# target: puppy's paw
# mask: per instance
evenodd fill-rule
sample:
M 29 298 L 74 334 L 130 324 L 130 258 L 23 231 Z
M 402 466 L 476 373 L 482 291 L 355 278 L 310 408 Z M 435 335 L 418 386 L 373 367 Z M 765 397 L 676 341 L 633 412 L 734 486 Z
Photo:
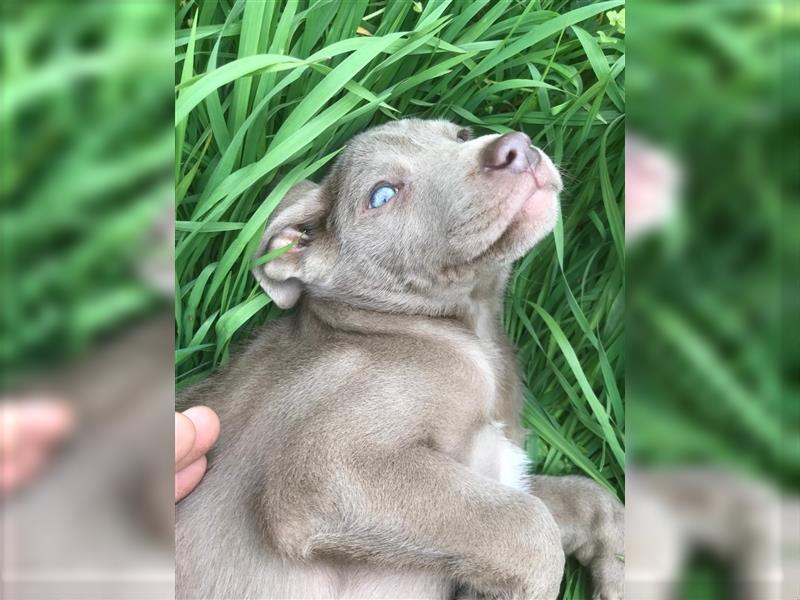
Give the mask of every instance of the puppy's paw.
M 598 559 L 590 567 L 592 573 L 593 587 L 593 591 L 592 600 L 624 600 L 624 565 L 623 558 L 615 556 L 613 557 L 605 557 Z
M 592 600 L 624 600 L 624 590 L 616 590 L 612 591 L 604 590 L 596 590 L 592 596 Z
M 592 482 L 588 482 L 586 491 L 593 504 L 585 544 L 576 551 L 576 555 L 590 570 L 594 588 L 593 600 L 623 600 L 625 571 L 624 566 L 624 506 L 611 494 Z
M 558 521 L 566 554 L 575 556 L 579 562 L 590 570 L 594 591 L 593 600 L 621 600 L 624 596 L 624 507 L 614 495 L 590 479 L 576 476 L 560 477 L 539 477 L 534 480 L 534 493 L 543 499 Z

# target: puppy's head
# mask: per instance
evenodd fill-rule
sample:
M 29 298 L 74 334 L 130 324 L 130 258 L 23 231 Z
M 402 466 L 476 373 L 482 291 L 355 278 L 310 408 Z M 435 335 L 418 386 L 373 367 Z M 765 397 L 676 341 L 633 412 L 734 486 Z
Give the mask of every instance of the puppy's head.
M 303 290 L 314 296 L 333 298 L 364 307 L 396 311 L 411 310 L 440 315 L 490 274 L 504 270 L 554 228 L 562 182 L 549 157 L 532 146 L 526 134 L 487 135 L 473 139 L 468 130 L 446 121 L 403 120 L 376 127 L 353 138 L 321 185 L 303 181 L 292 189 L 273 213 L 257 255 L 293 243 L 291 250 L 253 270 L 256 277 L 279 307 L 292 307 Z

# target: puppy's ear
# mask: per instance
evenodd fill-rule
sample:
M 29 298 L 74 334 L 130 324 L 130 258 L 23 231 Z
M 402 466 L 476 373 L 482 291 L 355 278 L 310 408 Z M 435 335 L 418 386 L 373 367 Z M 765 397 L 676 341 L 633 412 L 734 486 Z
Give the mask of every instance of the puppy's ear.
M 261 242 L 255 255 L 256 259 L 270 252 L 290 244 L 294 244 L 288 251 L 265 263 L 255 266 L 252 271 L 261 286 L 277 305 L 284 309 L 291 308 L 298 301 L 306 276 L 306 263 L 315 243 L 313 232 L 317 230 L 324 215 L 325 207 L 321 199 L 321 187 L 307 180 L 294 185 L 273 212 L 268 222 Z

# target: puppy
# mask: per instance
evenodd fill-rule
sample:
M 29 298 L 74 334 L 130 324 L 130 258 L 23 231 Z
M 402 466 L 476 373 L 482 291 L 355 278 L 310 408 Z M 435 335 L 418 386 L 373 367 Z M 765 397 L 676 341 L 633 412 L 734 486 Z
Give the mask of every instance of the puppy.
M 401 120 L 372 129 L 352 139 L 323 183 L 300 182 L 286 195 L 268 223 L 258 255 L 291 244 L 291 250 L 253 270 L 261 286 L 280 307 L 297 310 L 265 327 L 225 371 L 185 392 L 182 403 L 211 405 L 220 415 L 223 431 L 201 486 L 177 506 L 177 595 L 181 598 L 451 598 L 458 590 L 471 596 L 546 599 L 558 596 L 566 551 L 591 568 L 597 598 L 622 598 L 622 508 L 612 496 L 585 478 L 529 478 L 519 422 L 522 395 L 515 357 L 500 323 L 503 294 L 511 264 L 551 231 L 556 221 L 561 180 L 551 161 L 522 132 L 471 138 L 469 131 L 445 121 Z

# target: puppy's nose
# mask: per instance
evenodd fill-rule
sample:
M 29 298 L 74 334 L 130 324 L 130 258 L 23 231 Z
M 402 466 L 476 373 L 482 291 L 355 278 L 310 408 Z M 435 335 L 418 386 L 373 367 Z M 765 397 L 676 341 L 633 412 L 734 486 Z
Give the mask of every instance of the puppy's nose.
M 492 169 L 505 169 L 516 173 L 535 168 L 540 159 L 539 151 L 531 147 L 531 140 L 527 135 L 521 132 L 511 132 L 503 135 L 493 141 L 483 150 L 482 157 L 483 166 Z

